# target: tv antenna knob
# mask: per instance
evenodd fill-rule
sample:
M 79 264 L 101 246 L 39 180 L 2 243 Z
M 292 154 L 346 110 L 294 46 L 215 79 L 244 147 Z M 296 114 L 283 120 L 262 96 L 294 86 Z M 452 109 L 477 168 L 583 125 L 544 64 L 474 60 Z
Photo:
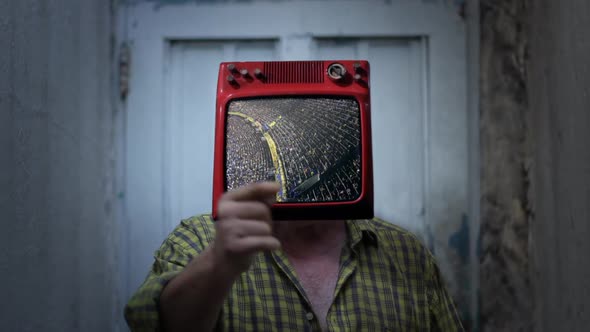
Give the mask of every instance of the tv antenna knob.
M 346 68 L 341 64 L 339 63 L 332 63 L 334 64 L 330 64 L 327 70 L 328 76 L 333 79 L 336 80 L 340 80 L 344 78 L 347 72 Z

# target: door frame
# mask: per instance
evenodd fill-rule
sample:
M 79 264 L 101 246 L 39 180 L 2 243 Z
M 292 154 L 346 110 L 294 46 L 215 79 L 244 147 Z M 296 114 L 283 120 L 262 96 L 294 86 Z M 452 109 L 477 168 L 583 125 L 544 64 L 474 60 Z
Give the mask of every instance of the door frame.
M 479 217 L 479 130 L 478 95 L 473 87 L 479 77 L 476 73 L 478 42 L 473 35 L 473 29 L 479 24 L 478 17 L 471 16 L 467 21 L 459 14 L 460 9 L 441 1 L 384 2 L 378 1 L 365 2 L 307 1 L 292 1 L 280 2 L 214 3 L 165 5 L 160 0 L 120 5 L 117 17 L 116 37 L 117 41 L 116 54 L 119 54 L 121 43 L 126 42 L 131 48 L 130 91 L 126 101 L 116 103 L 115 130 L 116 185 L 118 196 L 117 217 L 120 245 L 119 267 L 121 299 L 125 302 L 137 286 L 137 274 L 145 275 L 150 265 L 143 262 L 135 267 L 129 256 L 131 242 L 149 250 L 145 253 L 148 260 L 158 245 L 142 243 L 142 237 L 135 236 L 133 220 L 151 219 L 146 224 L 161 226 L 153 229 L 141 229 L 154 237 L 164 239 L 169 232 L 165 208 L 166 166 L 161 162 L 142 166 L 142 175 L 136 172 L 138 166 L 133 162 L 155 152 L 163 162 L 166 153 L 162 137 L 157 135 L 135 135 L 128 130 L 129 123 L 136 123 L 148 132 L 156 132 L 165 120 L 166 101 L 164 87 L 167 58 L 171 41 L 186 40 L 238 40 L 243 39 L 278 40 L 278 58 L 285 60 L 310 60 L 314 38 L 419 38 L 424 40 L 427 48 L 424 94 L 424 212 L 425 223 L 430 226 L 433 216 L 443 215 L 466 216 L 470 223 L 470 264 L 478 263 L 475 251 Z M 461 226 L 461 219 L 440 220 L 448 226 L 434 233 L 442 238 L 441 243 Z M 464 110 L 456 126 L 436 126 L 447 117 L 456 113 L 457 109 Z M 140 176 L 158 179 L 152 188 L 142 187 Z M 356 21 L 358 14 L 364 12 L 371 18 L 371 24 Z M 453 207 L 445 203 L 450 194 L 461 202 Z M 468 14 L 473 15 L 478 3 L 469 1 Z M 471 304 L 472 313 L 477 312 L 477 297 Z M 143 98 L 134 91 L 141 91 L 150 98 Z M 475 295 L 477 286 L 473 285 L 471 292 Z M 436 167 L 441 164 L 455 167 Z M 135 211 L 141 211 L 141 215 L 134 215 Z M 265 20 L 254 20 L 262 16 Z

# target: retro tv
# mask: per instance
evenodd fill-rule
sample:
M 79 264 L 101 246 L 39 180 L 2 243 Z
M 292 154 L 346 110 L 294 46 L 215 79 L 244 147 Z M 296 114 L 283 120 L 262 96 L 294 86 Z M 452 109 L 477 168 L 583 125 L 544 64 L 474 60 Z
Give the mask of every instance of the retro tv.
M 272 209 L 273 219 L 284 220 L 362 219 L 373 217 L 373 187 L 370 112 L 370 70 L 368 61 L 324 61 L 232 62 L 220 64 L 217 93 L 213 194 L 213 217 L 217 219 L 217 203 L 223 193 L 254 182 L 275 181 L 281 185 Z

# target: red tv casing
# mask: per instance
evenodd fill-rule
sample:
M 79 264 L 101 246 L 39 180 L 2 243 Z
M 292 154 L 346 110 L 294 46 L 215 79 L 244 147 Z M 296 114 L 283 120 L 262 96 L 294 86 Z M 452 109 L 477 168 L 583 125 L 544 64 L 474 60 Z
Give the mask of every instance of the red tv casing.
M 217 208 L 219 200 L 226 190 L 226 124 L 228 103 L 234 99 L 271 97 L 318 96 L 333 96 L 350 97 L 355 98 L 360 108 L 361 170 L 361 191 L 358 199 L 351 201 L 323 202 L 284 202 L 272 204 L 273 220 L 314 220 L 337 219 L 365 219 L 373 217 L 373 177 L 371 135 L 369 65 L 368 61 L 344 60 L 331 60 L 329 61 L 284 61 L 262 62 L 225 62 L 220 64 L 217 89 L 213 187 L 213 218 L 217 220 Z M 338 64 L 345 68 L 345 74 L 341 71 L 336 74 L 343 74 L 338 80 L 328 74 L 328 69 L 333 74 L 334 64 Z

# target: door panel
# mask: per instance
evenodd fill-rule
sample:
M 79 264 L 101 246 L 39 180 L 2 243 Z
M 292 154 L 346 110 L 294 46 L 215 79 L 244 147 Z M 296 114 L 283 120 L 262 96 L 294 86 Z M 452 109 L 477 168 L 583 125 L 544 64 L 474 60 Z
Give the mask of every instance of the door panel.
M 376 216 L 414 231 L 417 235 L 422 236 L 424 232 L 423 207 L 424 188 L 423 143 L 423 108 L 420 101 L 423 95 L 421 78 L 424 67 L 422 62 L 413 58 L 420 52 L 422 45 L 420 39 L 318 39 L 315 43 L 315 59 L 367 59 L 371 66 L 371 109 L 374 171 L 375 211 Z
M 171 99 L 166 111 L 171 121 L 163 135 L 170 138 L 168 157 L 165 161 L 169 181 L 164 183 L 165 190 L 169 191 L 169 212 L 167 218 L 168 231 L 172 229 L 180 220 L 197 214 L 211 212 L 215 110 L 215 104 L 218 69 L 221 61 L 236 61 L 271 60 L 275 58 L 276 46 L 274 41 L 260 41 L 244 40 L 242 41 L 196 42 L 176 42 L 171 45 L 168 67 L 170 71 L 167 78 L 166 90 Z

